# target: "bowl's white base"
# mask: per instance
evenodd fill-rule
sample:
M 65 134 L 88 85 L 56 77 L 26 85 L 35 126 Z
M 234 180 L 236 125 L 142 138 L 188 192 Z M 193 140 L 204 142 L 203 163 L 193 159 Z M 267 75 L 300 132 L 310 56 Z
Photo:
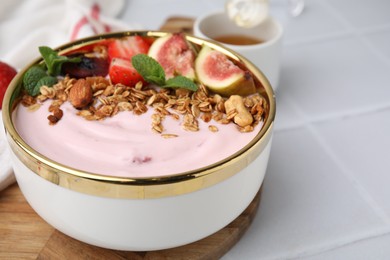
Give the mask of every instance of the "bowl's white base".
M 265 148 L 258 157 L 247 167 L 233 176 L 213 186 L 183 195 L 153 199 L 118 199 L 93 196 L 73 191 L 56 185 L 46 180 L 29 170 L 16 156 L 12 154 L 15 174 L 21 190 L 29 203 L 39 215 L 55 228 L 67 235 L 83 242 L 97 246 L 116 250 L 137 251 L 147 251 L 171 248 L 191 243 L 208 236 L 221 229 L 240 215 L 251 202 L 262 184 L 266 170 L 272 141 L 270 140 Z

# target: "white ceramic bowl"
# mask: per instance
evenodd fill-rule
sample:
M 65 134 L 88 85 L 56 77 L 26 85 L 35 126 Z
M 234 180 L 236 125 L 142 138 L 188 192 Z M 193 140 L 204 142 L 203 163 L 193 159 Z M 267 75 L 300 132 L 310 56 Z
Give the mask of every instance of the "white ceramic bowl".
M 221 229 L 240 215 L 253 199 L 262 184 L 266 170 L 271 144 L 273 123 L 275 114 L 275 103 L 273 91 L 264 75 L 249 62 L 238 55 L 216 44 L 188 35 L 187 40 L 195 45 L 205 44 L 224 52 L 233 59 L 241 60 L 253 74 L 262 87 L 259 89 L 268 102 L 268 107 L 264 126 L 254 139 L 237 153 L 210 166 L 177 175 L 166 176 L 157 178 L 123 178 L 98 175 L 92 173 L 71 169 L 35 152 L 18 134 L 12 122 L 12 109 L 16 104 L 23 73 L 33 64 L 41 61 L 41 59 L 35 61 L 20 72 L 12 82 L 5 96 L 3 108 L 3 118 L 15 173 L 19 186 L 28 202 L 41 217 L 58 230 L 78 240 L 101 247 L 120 250 L 142 251 L 164 249 L 184 245 L 206 237 Z M 126 32 L 121 33 L 102 35 L 81 40 L 62 46 L 58 50 L 67 51 L 78 48 L 84 44 L 107 38 L 138 34 L 160 37 L 166 34 L 162 32 Z

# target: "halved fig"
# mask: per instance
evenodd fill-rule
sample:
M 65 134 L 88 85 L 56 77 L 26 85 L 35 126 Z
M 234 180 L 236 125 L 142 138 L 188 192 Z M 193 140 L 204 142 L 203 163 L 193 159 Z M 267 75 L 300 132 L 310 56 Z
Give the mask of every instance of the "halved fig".
M 216 93 L 226 96 L 229 96 L 234 94 L 244 96 L 252 94 L 256 92 L 255 84 L 252 76 L 249 71 L 245 71 L 232 62 L 226 55 L 207 46 L 203 46 L 195 61 L 195 70 L 199 81 L 210 89 Z
M 191 79 L 195 79 L 194 62 L 195 58 L 195 54 L 189 45 L 183 34 L 179 33 L 169 34 L 163 37 L 156 39 L 151 46 L 149 50 L 148 55 L 158 61 L 163 68 L 165 72 L 166 79 L 172 78 L 177 75 L 181 75 Z

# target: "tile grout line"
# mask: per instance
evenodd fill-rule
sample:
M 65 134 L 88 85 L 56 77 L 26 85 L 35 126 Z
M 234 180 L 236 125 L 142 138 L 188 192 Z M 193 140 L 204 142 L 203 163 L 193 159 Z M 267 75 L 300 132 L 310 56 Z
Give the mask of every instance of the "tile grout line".
M 336 245 L 332 247 L 324 248 L 317 250 L 317 252 L 303 252 L 303 254 L 292 257 L 291 260 L 296 259 L 298 259 L 302 257 L 307 257 L 319 255 L 326 252 L 333 251 L 334 251 L 343 247 L 355 244 L 360 242 L 367 241 L 373 239 L 380 238 L 386 236 L 390 234 L 390 227 L 387 227 L 387 228 L 369 233 L 348 241 L 347 240 L 343 242 L 340 241 L 340 244 Z
M 368 41 L 364 35 L 366 34 L 378 32 L 385 31 L 390 29 L 390 24 L 378 25 L 361 29 L 360 31 L 353 26 L 346 20 L 340 14 L 334 7 L 324 1 L 323 2 L 319 2 L 323 7 L 328 9 L 341 23 L 346 30 L 346 32 L 337 32 L 318 35 L 314 37 L 310 37 L 292 40 L 284 42 L 284 46 L 295 46 L 303 44 L 313 44 L 315 43 L 337 39 L 341 39 L 349 36 L 353 36 L 357 37 L 362 44 L 367 47 L 369 51 L 373 54 L 380 60 L 386 64 L 390 66 L 390 59 L 386 57 L 386 55 L 377 48 L 369 41 Z
M 327 41 L 336 39 L 340 39 L 352 36 L 354 34 L 351 32 L 333 32 L 335 33 L 330 33 L 314 36 L 303 38 L 292 40 L 287 40 L 283 43 L 285 47 L 296 46 L 300 46 L 303 44 L 313 44 L 317 43 L 322 42 L 325 40 Z
M 360 242 L 365 241 L 376 238 L 379 238 L 390 234 L 390 228 L 379 230 L 375 230 L 371 232 L 368 232 L 359 236 L 354 239 L 339 239 L 339 241 L 336 241 L 336 244 L 321 245 L 314 247 L 310 250 L 301 250 L 294 252 L 296 253 L 288 252 L 284 253 L 284 255 L 280 255 L 266 258 L 263 260 L 293 260 L 300 259 L 304 257 L 316 256 L 317 255 L 339 249 L 340 248 Z
M 357 31 L 356 33 L 358 38 L 362 43 L 364 45 L 365 45 L 372 54 L 387 65 L 390 66 L 390 59 L 382 52 L 371 43 L 362 33 Z
M 374 106 L 371 106 L 366 108 L 360 109 L 349 110 L 339 113 L 332 113 L 324 115 L 317 116 L 309 119 L 306 116 L 304 121 L 289 125 L 280 127 L 275 127 L 275 131 L 287 131 L 293 129 L 299 128 L 306 125 L 308 123 L 312 124 L 321 123 L 329 121 L 333 121 L 343 119 L 359 116 L 369 115 L 370 114 L 382 111 L 390 110 L 390 103 L 385 103 Z M 292 101 L 288 102 L 292 104 Z M 299 112 L 302 113 L 304 112 Z
M 375 26 L 369 28 L 365 28 L 361 30 L 359 30 L 348 22 L 337 10 L 337 9 L 332 6 L 332 5 L 325 1 L 324 1 L 322 2 L 321 2 L 323 7 L 328 9 L 342 24 L 349 32 L 356 36 L 363 45 L 376 57 L 383 62 L 388 65 L 390 65 L 390 59 L 386 58 L 388 57 L 377 48 L 363 35 L 371 32 L 380 31 L 384 29 L 390 28 L 390 24 Z
M 332 160 L 341 171 L 347 179 L 351 181 L 353 185 L 357 190 L 363 199 L 371 208 L 376 214 L 386 225 L 386 226 L 390 227 L 390 218 L 382 208 L 378 204 L 371 195 L 357 179 L 352 171 L 336 156 L 334 152 L 331 148 L 326 142 L 321 135 L 315 128 L 310 120 L 308 120 L 302 110 L 288 97 L 286 99 L 291 105 L 294 109 L 303 119 L 305 123 L 304 124 L 307 128 L 313 135 L 315 139 L 319 142 L 320 146 L 324 149 L 326 153 Z
M 377 25 L 364 28 L 363 28 L 359 31 L 364 34 L 369 33 L 378 33 L 390 30 L 390 23 L 387 24 Z

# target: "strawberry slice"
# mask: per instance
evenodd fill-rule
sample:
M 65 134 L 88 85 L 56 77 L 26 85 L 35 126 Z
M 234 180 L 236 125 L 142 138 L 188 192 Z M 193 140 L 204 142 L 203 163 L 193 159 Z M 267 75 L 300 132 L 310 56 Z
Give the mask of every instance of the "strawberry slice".
M 140 81 L 144 82 L 144 79 L 142 77 L 136 70 L 133 66 L 130 60 L 118 58 L 113 58 L 110 65 L 109 70 L 109 76 L 113 84 L 117 84 L 120 83 L 127 86 L 133 87 Z
M 108 54 L 110 61 L 114 58 L 120 58 L 130 60 L 134 55 L 142 53 L 146 54 L 149 50 L 150 44 L 147 40 L 142 37 L 138 35 L 134 36 L 131 36 L 120 39 L 117 39 L 113 41 L 108 44 Z
M 17 72 L 14 68 L 9 65 L 5 63 L 0 61 L 0 108 L 1 110 L 3 98 L 7 88 L 9 84 L 14 77 L 17 73 Z

